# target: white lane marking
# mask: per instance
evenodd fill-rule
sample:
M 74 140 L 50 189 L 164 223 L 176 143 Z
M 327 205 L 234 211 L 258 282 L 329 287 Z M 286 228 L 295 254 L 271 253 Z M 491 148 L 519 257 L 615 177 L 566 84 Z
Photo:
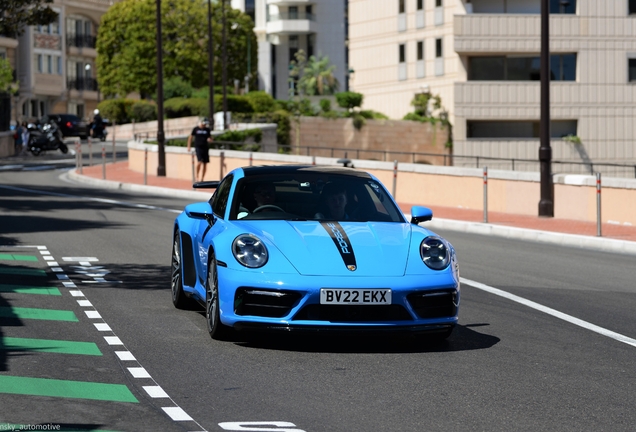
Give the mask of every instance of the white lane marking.
M 52 261 L 54 258 L 50 256 L 43 256 L 43 259 L 46 261 Z
M 521 304 L 547 314 L 575 325 L 626 344 L 636 347 L 636 340 L 585 321 L 558 311 L 540 304 L 515 295 L 494 287 L 489 286 L 478 282 L 463 278 L 460 278 L 461 283 L 469 285 L 473 287 L 510 300 Z
M 86 314 L 88 318 L 93 319 L 100 319 L 101 317 L 101 316 L 98 311 L 85 311 L 85 315 Z
M 109 345 L 123 345 L 123 343 L 118 336 L 105 336 L 104 338 Z
M 94 325 L 98 331 L 112 331 L 111 327 L 106 323 L 94 323 Z
M 167 398 L 169 397 L 167 393 L 159 386 L 143 386 L 143 389 L 148 393 L 150 397 L 155 398 Z
M 69 277 L 65 274 L 58 274 L 56 275 L 59 280 L 69 280 Z
M 78 305 L 82 307 L 91 307 L 92 305 L 92 303 L 88 300 L 77 300 Z
M 115 353 L 121 361 L 136 361 L 136 359 L 133 354 L 129 351 L 115 351 Z
M 129 367 L 128 370 L 134 378 L 151 378 L 150 374 L 142 367 Z
M 79 290 L 70 290 L 69 293 L 74 297 L 82 297 L 85 295 Z
M 63 257 L 62 259 L 63 261 L 72 262 L 88 262 L 87 266 L 91 266 L 90 262 L 96 262 L 99 260 L 95 257 Z
M 63 285 L 68 288 L 76 288 L 76 286 L 73 282 L 67 281 L 69 282 L 63 282 Z
M 0 188 L 2 188 L 22 192 L 66 198 L 70 198 L 75 200 L 79 199 L 122 206 L 128 207 L 164 211 L 179 214 L 183 211 L 182 210 L 170 209 L 161 207 L 116 200 L 67 194 L 58 193 L 24 188 L 0 185 Z
M 162 408 L 171 419 L 175 421 L 191 421 L 193 420 L 184 410 L 179 407 L 162 407 Z
M 51 267 L 56 267 L 56 265 L 59 269 L 59 263 L 55 261 L 49 261 L 47 260 L 48 261 L 47 264 Z M 49 259 L 49 260 L 53 258 L 49 256 L 46 257 L 44 257 L 46 261 L 47 258 Z

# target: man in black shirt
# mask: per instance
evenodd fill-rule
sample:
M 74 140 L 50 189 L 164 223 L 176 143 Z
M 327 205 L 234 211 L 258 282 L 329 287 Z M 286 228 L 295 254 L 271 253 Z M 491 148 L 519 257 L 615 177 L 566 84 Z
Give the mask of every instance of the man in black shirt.
M 209 147 L 208 143 L 212 143 L 212 138 L 211 131 L 207 125 L 206 119 L 201 119 L 200 124 L 193 129 L 191 134 L 188 138 L 187 147 L 187 151 L 190 152 L 193 138 L 194 136 L 194 142 L 197 159 L 196 172 L 196 181 L 203 181 L 205 176 L 207 165 L 209 161 Z

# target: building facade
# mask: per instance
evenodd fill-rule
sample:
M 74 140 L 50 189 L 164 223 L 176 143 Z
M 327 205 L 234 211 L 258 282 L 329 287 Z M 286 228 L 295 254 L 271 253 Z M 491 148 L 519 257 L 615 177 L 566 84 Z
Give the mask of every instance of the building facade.
M 349 0 L 349 41 L 350 65 L 355 71 L 351 84 L 353 90 L 364 94 L 364 108 L 380 111 L 393 118 L 400 118 L 414 109 L 409 103 L 416 94 L 428 91 L 440 96 L 453 126 L 454 154 L 536 159 L 539 146 L 540 96 L 540 0 Z M 636 0 L 550 0 L 551 126 L 553 158 L 566 160 L 589 159 L 596 161 L 636 161 Z
M 24 32 L 17 40 L 0 38 L 0 54 L 9 58 L 16 71 L 16 76 L 19 82 L 19 95 L 13 98 L 12 121 L 30 121 L 51 113 L 71 113 L 83 118 L 90 118 L 100 99 L 100 94 L 96 79 L 96 69 L 95 64 L 97 56 L 96 43 L 97 30 L 102 16 L 115 1 L 109 0 L 55 0 L 51 6 L 59 14 L 57 21 L 48 25 L 27 27 Z
M 266 91 L 278 99 L 288 99 L 290 86 L 289 79 L 289 66 L 296 52 L 301 49 L 308 55 L 327 56 L 335 68 L 334 75 L 339 82 L 341 90 L 345 90 L 347 86 L 348 73 L 346 35 L 347 25 L 346 21 L 347 1 L 337 0 L 232 0 L 232 7 L 237 8 L 249 14 L 252 10 L 258 44 L 258 75 L 259 89 Z

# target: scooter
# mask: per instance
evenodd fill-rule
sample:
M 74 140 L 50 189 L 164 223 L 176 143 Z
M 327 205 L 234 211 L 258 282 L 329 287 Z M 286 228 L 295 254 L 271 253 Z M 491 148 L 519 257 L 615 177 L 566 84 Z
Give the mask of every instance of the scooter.
M 59 150 L 64 154 L 68 153 L 68 147 L 63 141 L 61 132 L 55 122 L 48 122 L 39 127 L 32 124 L 28 125 L 29 136 L 28 149 L 34 156 L 38 156 L 42 151 Z
M 92 125 L 92 137 L 95 139 L 100 139 L 101 142 L 105 141 L 108 133 L 105 126 L 103 125 L 97 126 L 99 125 Z

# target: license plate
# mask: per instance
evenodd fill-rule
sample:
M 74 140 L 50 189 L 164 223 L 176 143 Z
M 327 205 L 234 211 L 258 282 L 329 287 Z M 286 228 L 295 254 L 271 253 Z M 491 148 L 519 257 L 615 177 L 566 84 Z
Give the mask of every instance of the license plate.
M 333 289 L 321 288 L 320 295 L 320 304 L 355 305 L 382 305 L 391 304 L 391 289 Z

